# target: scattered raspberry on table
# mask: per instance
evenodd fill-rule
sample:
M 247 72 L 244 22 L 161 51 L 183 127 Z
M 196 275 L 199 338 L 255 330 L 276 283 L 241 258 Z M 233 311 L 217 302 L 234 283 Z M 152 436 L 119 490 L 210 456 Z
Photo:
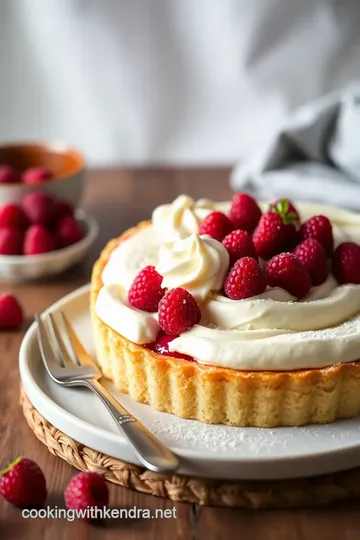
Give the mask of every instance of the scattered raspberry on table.
M 47 491 L 45 478 L 43 473 L 39 466 L 33 461 L 29 459 L 19 457 L 1 472 L 0 470 L 0 494 L 10 503 L 23 508 L 36 508 L 43 505 L 47 496 Z

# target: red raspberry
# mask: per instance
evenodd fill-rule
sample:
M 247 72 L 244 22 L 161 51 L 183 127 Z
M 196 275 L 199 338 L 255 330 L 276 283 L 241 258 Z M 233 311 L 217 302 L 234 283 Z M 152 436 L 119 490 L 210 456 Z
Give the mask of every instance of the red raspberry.
M 42 506 L 46 500 L 47 494 L 46 483 L 44 475 L 39 466 L 33 461 L 29 459 L 19 457 L 5 469 L 0 472 L 1 476 L 0 481 L 0 493 L 8 502 L 20 507 L 27 508 L 33 508 Z
M 32 167 L 34 168 L 29 168 L 22 173 L 21 179 L 23 183 L 28 184 L 37 184 L 42 183 L 51 179 L 53 175 L 49 170 L 43 167 Z
M 257 252 L 259 256 L 265 259 L 269 259 L 276 254 L 286 251 L 292 248 L 296 240 L 296 230 L 295 226 L 296 220 L 286 213 L 271 210 L 262 216 L 253 234 L 253 241 Z
M 16 204 L 10 203 L 0 207 L 0 228 L 6 227 L 13 228 L 22 229 L 26 229 L 27 225 L 27 219 L 25 214 L 22 208 Z
M 297 220 L 297 222 L 300 222 L 300 217 L 298 212 L 296 208 L 292 202 L 288 199 L 287 198 L 283 199 L 279 199 L 274 203 L 270 204 L 270 209 L 276 209 L 284 205 L 285 205 L 285 209 L 284 207 L 285 212 L 288 216 L 292 214 L 291 218 Z
M 297 258 L 294 254 L 288 253 L 282 253 L 275 256 L 266 264 L 265 268 L 268 284 L 272 287 L 281 287 L 297 298 L 302 298 L 309 292 L 311 285 L 310 275 L 304 266 Z
M 312 238 L 315 239 L 323 245 L 328 256 L 331 256 L 334 246 L 332 227 L 331 223 L 328 218 L 322 215 L 318 215 L 311 218 L 303 223 L 300 228 L 299 235 L 301 240 L 304 240 L 308 238 Z
M 23 310 L 16 298 L 12 294 L 4 293 L 0 295 L 0 329 L 5 329 L 10 330 L 17 329 L 22 326 L 24 319 Z
M 6 183 L 15 183 L 20 181 L 19 177 L 13 167 L 7 165 L 4 165 L 0 166 L 0 182 L 1 184 Z
M 128 295 L 128 302 L 134 307 L 140 310 L 150 312 L 155 312 L 158 310 L 159 302 L 166 292 L 161 286 L 163 278 L 156 270 L 154 266 L 149 265 L 142 269 L 135 278 L 130 288 Z
M 200 309 L 194 297 L 186 290 L 182 288 L 176 288 L 168 291 L 159 302 L 158 313 L 158 318 L 160 326 L 167 334 L 174 335 L 178 335 L 187 330 L 200 321 L 201 317 Z
M 75 218 L 71 216 L 64 216 L 58 224 L 55 231 L 55 236 L 57 240 L 59 247 L 66 247 L 76 243 L 80 241 L 84 237 L 84 233 L 79 224 Z
M 71 478 L 65 489 L 64 494 L 65 504 L 67 508 L 77 510 L 84 510 L 89 507 L 92 508 L 102 508 L 108 504 L 109 496 L 108 487 L 104 478 L 95 472 L 80 472 Z
M 340 284 L 352 283 L 355 284 L 360 284 L 360 245 L 352 242 L 344 242 L 339 245 L 334 252 L 332 259 L 332 268 L 334 276 Z
M 239 229 L 234 231 L 229 234 L 223 239 L 222 243 L 227 250 L 229 254 L 230 258 L 230 264 L 235 263 L 239 259 L 246 256 L 251 257 L 257 260 L 258 259 L 255 248 L 254 244 L 250 235 L 245 231 Z
M 24 233 L 21 230 L 12 228 L 0 228 L 0 255 L 21 255 L 23 250 Z
M 324 247 L 316 239 L 309 238 L 300 243 L 293 251 L 294 254 L 305 267 L 309 273 L 313 287 L 319 285 L 325 281 L 328 275 L 327 258 Z
M 184 359 L 190 361 L 194 361 L 193 357 L 174 351 L 169 351 L 169 343 L 178 337 L 177 335 L 167 335 L 161 330 L 158 335 L 156 341 L 147 345 L 147 348 L 158 354 L 163 355 Z
M 32 192 L 25 196 L 22 202 L 22 207 L 28 219 L 32 224 L 36 224 L 45 225 L 50 224 L 53 218 L 55 209 L 55 201 L 53 197 L 46 193 L 42 192 Z
M 257 225 L 261 217 L 262 213 L 260 208 L 254 198 L 245 193 L 240 193 L 233 196 L 229 216 L 234 228 L 237 229 L 241 229 L 251 233 Z
M 248 298 L 263 293 L 267 286 L 265 275 L 257 261 L 251 257 L 243 257 L 236 262 L 231 270 L 225 280 L 224 287 L 225 294 L 230 298 L 234 300 L 239 300 Z
M 73 217 L 74 211 L 72 205 L 68 202 L 64 200 L 57 200 L 59 201 L 55 201 L 55 208 L 54 212 L 53 221 L 54 223 L 58 223 L 60 220 L 66 216 L 70 216 Z
M 227 216 L 221 212 L 215 211 L 210 214 L 200 223 L 199 230 L 199 235 L 209 235 L 213 238 L 221 242 L 227 234 L 229 234 L 233 229 L 232 224 Z
M 23 250 L 25 255 L 35 255 L 50 252 L 56 250 L 57 246 L 54 238 L 50 232 L 42 225 L 33 225 L 26 231 Z

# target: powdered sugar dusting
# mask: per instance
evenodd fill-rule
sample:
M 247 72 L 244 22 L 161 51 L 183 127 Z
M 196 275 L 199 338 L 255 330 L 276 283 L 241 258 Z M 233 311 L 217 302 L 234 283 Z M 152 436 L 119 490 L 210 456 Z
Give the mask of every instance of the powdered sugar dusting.
M 206 424 L 195 420 L 190 420 L 184 419 L 165 413 L 154 411 L 149 415 L 149 411 L 147 406 L 137 404 L 136 410 L 131 410 L 133 403 L 131 397 L 126 404 L 126 407 L 132 411 L 137 417 L 141 421 L 147 426 L 150 431 L 161 438 L 168 446 L 182 448 L 211 451 L 215 453 L 224 452 L 233 452 L 244 451 L 246 448 L 246 453 L 255 454 L 261 454 L 266 448 L 266 453 L 277 442 L 277 438 L 273 429 L 244 428 L 221 425 Z M 285 438 L 283 444 L 288 443 Z
M 149 430 L 160 438 L 164 443 L 173 448 L 192 450 L 214 454 L 225 454 L 248 458 L 252 457 L 263 458 L 275 456 L 285 456 L 294 454 L 294 448 L 302 449 L 305 453 L 309 451 L 325 451 L 338 446 L 339 442 L 351 444 L 357 431 L 359 423 L 358 419 L 336 422 L 326 425 L 314 425 L 298 427 L 260 428 L 205 424 L 199 421 L 180 418 L 173 415 L 156 411 L 147 405 L 137 403 L 128 396 L 123 394 L 119 398 L 129 411 L 135 415 Z
M 199 426 L 197 422 L 187 422 L 180 419 L 176 419 L 170 423 L 165 423 L 160 420 L 154 420 L 149 427 L 153 433 L 162 437 L 168 444 L 185 445 L 192 448 L 199 447 L 209 450 L 219 450 L 224 451 L 235 450 L 239 450 L 246 440 L 247 445 L 251 440 L 245 429 L 240 428 L 235 432 L 226 428 L 226 426 L 214 426 L 203 424 Z

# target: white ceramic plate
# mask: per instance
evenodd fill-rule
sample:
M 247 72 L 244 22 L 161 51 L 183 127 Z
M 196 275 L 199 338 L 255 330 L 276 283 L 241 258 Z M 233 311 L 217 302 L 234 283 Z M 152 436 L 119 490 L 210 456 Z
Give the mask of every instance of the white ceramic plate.
M 224 479 L 269 479 L 317 475 L 353 467 L 360 466 L 360 418 L 338 422 L 323 426 L 309 426 L 298 428 L 278 428 L 274 429 L 242 428 L 218 425 L 207 425 L 197 421 L 181 419 L 172 415 L 155 411 L 150 406 L 137 403 L 128 396 L 115 392 L 110 383 L 105 383 L 126 407 L 181 457 L 180 473 Z M 33 324 L 25 335 L 20 351 L 20 372 L 22 383 L 31 402 L 46 419 L 59 429 L 81 443 L 112 456 L 134 463 L 138 462 L 128 442 L 117 430 L 100 401 L 86 389 L 75 389 L 59 387 L 49 379 L 41 362 Z M 85 286 L 65 297 L 51 307 L 48 311 L 63 310 L 70 319 L 89 352 L 93 354 L 93 346 L 89 310 L 89 286 Z
M 0 255 L 0 279 L 4 281 L 13 282 L 20 282 L 37 279 L 41 279 L 49 276 L 59 274 L 72 266 L 82 260 L 95 240 L 98 234 L 98 225 L 94 218 L 86 214 L 83 210 L 79 209 L 75 211 L 75 217 L 81 224 L 85 232 L 84 238 L 72 245 L 65 248 L 50 252 L 37 255 L 27 256 L 20 256 Z

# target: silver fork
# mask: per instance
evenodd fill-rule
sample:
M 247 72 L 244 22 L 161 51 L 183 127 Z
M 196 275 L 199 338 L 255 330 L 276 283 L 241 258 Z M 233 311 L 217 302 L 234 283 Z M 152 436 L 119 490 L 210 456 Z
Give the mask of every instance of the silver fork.
M 62 322 L 62 332 L 68 342 L 66 346 L 52 314 L 48 316 L 49 339 L 44 323 L 38 314 L 34 315 L 37 323 L 37 337 L 42 360 L 49 375 L 53 381 L 64 386 L 85 386 L 98 396 L 109 412 L 121 433 L 125 435 L 132 445 L 137 456 L 142 464 L 151 471 L 162 473 L 175 471 L 179 465 L 179 458 L 174 454 L 142 424 L 125 409 L 99 381 L 102 377 L 102 373 L 81 344 L 65 315 L 60 311 Z

